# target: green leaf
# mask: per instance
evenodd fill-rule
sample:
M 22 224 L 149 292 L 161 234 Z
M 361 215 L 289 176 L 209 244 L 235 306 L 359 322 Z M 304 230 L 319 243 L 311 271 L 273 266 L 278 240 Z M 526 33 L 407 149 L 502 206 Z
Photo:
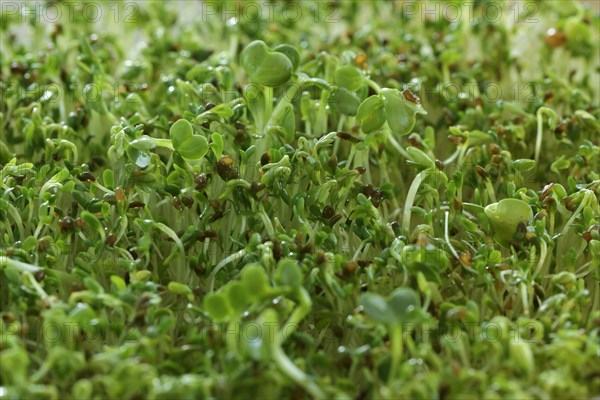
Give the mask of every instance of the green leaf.
M 576 110 L 575 115 L 580 122 L 586 127 L 597 133 L 600 132 L 600 123 L 593 115 L 588 112 L 584 110 Z M 553 129 L 552 123 L 549 119 L 549 124 L 551 127 Z M 556 125 L 556 119 L 554 123 Z
M 414 103 L 406 99 L 400 91 L 396 89 L 382 89 L 379 95 L 382 99 L 385 107 L 385 113 L 388 125 L 393 133 L 403 136 L 410 134 L 416 122 L 416 113 L 427 114 L 420 104 Z
M 115 179 L 113 170 L 109 169 L 105 169 L 103 173 L 103 182 L 104 186 L 111 190 L 114 189 L 115 185 Z
M 157 144 L 155 140 L 148 136 L 144 135 L 129 143 L 129 145 L 139 150 L 148 150 L 157 147 Z
M 244 284 L 240 282 L 232 282 L 227 285 L 226 293 L 229 303 L 234 311 L 238 314 L 242 313 L 245 310 L 249 303 L 250 297 Z
M 290 104 L 286 103 L 283 108 L 283 111 L 280 120 L 280 125 L 283 129 L 285 134 L 285 138 L 287 141 L 291 141 L 294 139 L 296 126 L 295 113 L 294 107 Z
M 204 136 L 196 135 L 194 137 L 192 125 L 186 119 L 180 119 L 171 126 L 170 135 L 173 147 L 184 159 L 191 160 L 197 160 L 205 156 L 208 151 L 208 142 Z
M 104 293 L 104 289 L 100 283 L 91 277 L 88 276 L 83 279 L 84 286 L 88 289 L 96 294 L 102 294 Z
M 221 134 L 217 132 L 213 132 L 211 136 L 211 138 L 212 142 L 210 146 L 216 158 L 219 159 L 221 158 L 224 147 L 223 138 Z
M 327 99 L 328 104 L 335 110 L 343 114 L 352 116 L 356 115 L 361 103 L 358 97 L 347 89 L 343 87 L 339 87 L 330 92 Z
M 111 275 L 110 279 L 111 281 L 115 286 L 118 290 L 123 290 L 126 288 L 126 284 L 124 280 L 119 276 L 115 275 Z
M 534 160 L 526 159 L 519 159 L 514 161 L 512 165 L 517 171 L 522 172 L 526 172 L 531 170 L 534 169 L 536 164 Z
M 223 103 L 216 106 L 209 110 L 210 113 L 216 114 L 220 116 L 221 117 L 226 118 L 231 117 L 234 113 L 230 106 L 226 103 Z
M 43 268 L 38 266 L 33 265 L 16 260 L 10 258 L 6 256 L 0 256 L 0 267 L 5 267 L 8 269 L 17 271 L 20 273 L 34 273 L 43 270 Z M 4 268 L 0 268 L 1 271 Z
M 219 322 L 226 321 L 231 315 L 231 311 L 230 306 L 224 294 L 218 293 L 210 293 L 204 297 L 203 305 L 205 309 L 210 316 L 214 321 Z
M 98 233 L 103 236 L 104 236 L 104 231 L 102 226 L 100 222 L 94 215 L 87 211 L 82 211 L 81 213 L 81 217 L 84 222 L 89 229 Z
M 412 162 L 416 164 L 425 168 L 435 168 L 435 163 L 426 153 L 419 149 L 410 145 L 406 150 L 410 157 Z
M 209 146 L 207 141 L 205 137 L 197 135 L 199 136 L 193 136 L 185 141 L 179 149 L 175 148 L 180 154 L 184 158 L 190 160 L 197 160 L 205 156 L 208 151 Z
M 291 77 L 294 68 L 291 60 L 283 53 L 273 51 L 267 47 L 265 43 L 259 40 L 255 40 L 246 46 L 241 53 L 240 57 L 240 61 L 244 69 L 248 74 L 252 81 L 271 87 L 275 87 L 287 82 Z
M 297 262 L 289 258 L 284 258 L 279 261 L 276 272 L 275 279 L 280 285 L 288 286 L 295 289 L 302 286 L 303 278 L 301 267 Z
M 339 86 L 347 89 L 351 92 L 355 92 L 363 85 L 365 81 L 365 77 L 358 69 L 350 65 L 346 65 L 339 68 L 335 71 L 334 82 Z
M 409 288 L 398 288 L 392 292 L 387 301 L 389 309 L 393 311 L 395 320 L 399 323 L 412 323 L 419 322 L 422 315 L 420 307 L 420 299 L 417 293 L 413 290 Z
M 410 273 L 415 274 L 422 272 L 426 278 L 430 281 L 439 283 L 441 280 L 439 275 L 451 265 L 446 254 L 443 250 L 432 245 L 421 246 L 417 245 L 405 245 L 401 251 L 401 263 L 407 268 Z
M 5 144 L 3 140 L 0 140 L 0 164 L 6 164 L 12 159 L 13 155 L 6 144 Z
M 395 319 L 392 311 L 389 307 L 387 301 L 383 297 L 378 294 L 372 293 L 366 293 L 361 296 L 360 300 L 360 304 L 363 308 L 367 315 L 376 321 L 381 323 L 388 324 L 391 322 L 395 321 Z
M 284 54 L 291 62 L 293 66 L 293 70 L 296 70 L 298 68 L 300 61 L 300 55 L 294 46 L 287 44 L 282 44 L 273 48 L 274 51 Z
M 193 293 L 192 292 L 191 288 L 185 284 L 174 281 L 170 281 L 167 287 L 169 291 L 178 295 L 182 295 L 186 296 Z
M 253 298 L 259 298 L 269 290 L 269 283 L 268 278 L 263 267 L 259 264 L 249 264 L 242 270 L 241 275 L 241 280 L 246 287 L 248 294 Z
M 489 205 L 484 210 L 486 215 L 490 220 L 493 229 L 495 234 L 494 239 L 503 246 L 508 247 L 510 242 L 516 233 L 519 224 L 529 222 L 533 217 L 533 212 L 529 204 L 522 200 L 512 198 L 508 198 Z
M 375 95 L 368 98 L 362 102 L 357 111 L 356 118 L 361 124 L 361 129 L 366 133 L 372 132 L 381 128 L 386 121 L 386 117 L 384 109 L 384 103 L 380 97 Z
M 87 304 L 80 302 L 79 301 L 69 314 L 69 317 L 75 321 L 81 328 L 85 328 L 89 327 L 90 322 L 95 318 L 97 318 L 97 314 L 95 313 L 94 309 Z M 114 274 L 111 278 L 111 281 L 114 276 Z
M 477 130 L 474 130 L 469 132 L 465 135 L 468 137 L 468 141 L 469 145 L 474 146 L 475 146 L 492 143 L 494 139 L 491 135 L 485 132 Z
M 571 163 L 569 159 L 565 158 L 565 156 L 561 155 L 558 159 L 553 162 L 550 167 L 550 170 L 558 175 L 560 175 L 560 170 L 563 170 L 569 168 Z
M 184 142 L 189 139 L 193 136 L 193 130 L 192 126 L 189 121 L 184 119 L 180 119 L 173 124 L 170 129 L 170 137 L 173 143 L 173 147 L 177 150 L 182 148 Z

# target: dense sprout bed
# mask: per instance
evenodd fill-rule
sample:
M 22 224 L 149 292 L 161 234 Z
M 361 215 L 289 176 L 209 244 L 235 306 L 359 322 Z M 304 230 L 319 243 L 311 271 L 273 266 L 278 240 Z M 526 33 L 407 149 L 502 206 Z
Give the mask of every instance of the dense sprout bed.
M 599 15 L 574 1 L 490 1 L 421 3 L 376 1 L 243 3 L 81 2 L 2 2 L 0 49 L 0 398 L 97 399 L 183 398 L 500 399 L 591 398 L 600 391 L 600 330 Z

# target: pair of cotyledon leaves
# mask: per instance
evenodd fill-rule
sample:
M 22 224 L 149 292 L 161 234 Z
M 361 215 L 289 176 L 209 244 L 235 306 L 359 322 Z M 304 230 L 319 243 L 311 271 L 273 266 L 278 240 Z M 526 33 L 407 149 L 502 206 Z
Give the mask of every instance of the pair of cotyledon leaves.
M 336 70 L 334 79 L 336 86 L 328 96 L 328 103 L 338 112 L 348 115 L 355 115 L 361 126 L 362 132 L 368 133 L 378 130 L 387 122 L 393 133 L 405 136 L 411 132 L 416 122 L 416 114 L 427 114 L 419 101 L 412 101 L 408 99 L 397 89 L 383 89 L 376 95 L 370 96 L 361 103 L 356 93 L 360 89 L 366 87 L 367 77 L 356 68 L 350 65 L 345 65 Z M 276 87 L 289 81 L 300 63 L 300 55 L 294 47 L 289 45 L 280 45 L 272 49 L 263 42 L 256 40 L 247 45 L 241 53 L 240 62 L 252 81 L 270 87 Z
M 135 162 L 138 167 L 143 168 L 147 167 L 150 163 L 151 156 L 150 151 L 158 146 L 163 146 L 171 148 L 179 153 L 185 159 L 189 161 L 201 159 L 208 152 L 209 146 L 207 139 L 203 136 L 193 134 L 193 128 L 190 122 L 184 119 L 180 119 L 173 124 L 170 129 L 170 144 L 164 144 L 165 140 L 155 139 L 149 136 L 143 135 L 130 142 L 127 151 L 128 157 Z M 221 135 L 217 133 L 212 133 L 213 144 L 210 146 L 217 152 L 222 152 L 223 145 Z
M 240 61 L 242 66 L 250 77 L 252 81 L 269 87 L 275 87 L 283 84 L 290 80 L 292 74 L 299 64 L 300 56 L 296 49 L 292 46 L 283 44 L 271 49 L 263 41 L 257 40 L 247 45 L 240 54 Z
M 329 103 L 336 111 L 348 115 L 356 116 L 363 132 L 368 133 L 378 130 L 387 122 L 392 132 L 399 135 L 408 135 L 414 127 L 417 114 L 427 114 L 417 97 L 408 90 L 401 92 L 397 89 L 383 88 L 378 93 L 367 98 L 361 103 L 358 94 L 367 87 L 368 77 L 352 65 L 345 65 L 336 69 L 334 79 L 337 86 L 331 93 L 329 97 Z
M 421 307 L 420 299 L 417 293 L 413 289 L 407 288 L 398 288 L 391 293 L 387 298 L 375 293 L 366 293 L 361 296 L 360 303 L 363 309 L 368 316 L 377 322 L 390 326 L 395 326 L 410 323 L 418 323 L 426 320 L 426 314 Z
M 283 258 L 278 263 L 274 278 L 279 289 L 272 287 L 264 268 L 259 264 L 249 264 L 242 269 L 239 280 L 231 281 L 217 291 L 205 296 L 203 303 L 206 311 L 214 321 L 223 322 L 237 318 L 251 305 L 267 297 L 283 293 L 280 289 L 285 289 L 292 292 L 300 288 L 303 281 L 303 274 L 300 265 L 294 260 L 287 258 Z

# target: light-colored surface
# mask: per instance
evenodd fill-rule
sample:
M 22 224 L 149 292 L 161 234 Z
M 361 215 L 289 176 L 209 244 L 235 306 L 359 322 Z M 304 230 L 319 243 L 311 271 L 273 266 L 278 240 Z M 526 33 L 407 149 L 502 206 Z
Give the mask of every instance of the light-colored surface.
M 595 10 L 600 12 L 600 0 L 582 0 L 582 3 L 590 5 Z

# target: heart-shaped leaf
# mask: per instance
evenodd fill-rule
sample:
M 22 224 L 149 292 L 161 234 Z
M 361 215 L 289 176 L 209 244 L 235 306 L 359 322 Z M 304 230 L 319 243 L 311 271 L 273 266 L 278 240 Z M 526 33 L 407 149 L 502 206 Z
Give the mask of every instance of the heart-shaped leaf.
M 184 159 L 191 160 L 197 160 L 203 157 L 208 151 L 208 143 L 205 137 L 200 135 L 194 136 L 192 125 L 186 120 L 180 119 L 171 126 L 170 135 L 173 147 Z
M 252 81 L 271 87 L 278 86 L 288 81 L 291 77 L 293 70 L 293 62 L 283 53 L 270 50 L 264 42 L 257 40 L 247 45 L 241 53 L 240 57 L 240 61 L 243 67 L 250 77 Z

